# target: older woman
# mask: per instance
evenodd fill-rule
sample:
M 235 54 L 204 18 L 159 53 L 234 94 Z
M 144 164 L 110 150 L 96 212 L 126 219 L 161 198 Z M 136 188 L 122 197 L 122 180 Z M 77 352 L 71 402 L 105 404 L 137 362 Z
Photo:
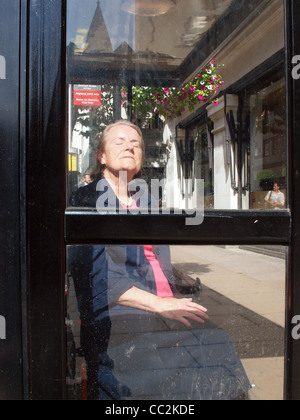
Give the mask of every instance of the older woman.
M 128 184 L 141 171 L 142 167 L 144 152 L 144 148 L 142 134 L 139 128 L 130 123 L 122 121 L 108 127 L 104 132 L 97 151 L 97 157 L 102 168 L 102 172 L 116 196 L 122 206 L 129 208 L 135 206 L 128 190 L 128 185 L 122 185 L 122 177 L 119 176 L 120 172 L 126 171 Z M 165 292 L 161 297 L 137 287 L 132 286 L 116 299 L 114 303 L 156 313 L 164 317 L 180 321 L 185 325 L 190 326 L 188 318 L 203 324 L 203 320 L 208 319 L 206 308 L 192 302 L 192 299 L 180 299 L 174 298 L 169 282 L 160 268 L 152 247 L 144 247 L 144 252 L 153 269 L 157 288 L 169 290 L 169 294 Z
M 178 394 L 183 398 L 189 398 L 196 393 L 199 398 L 205 397 L 205 385 L 201 396 L 201 382 L 203 378 L 212 376 L 211 370 L 205 377 L 202 369 L 191 369 L 190 365 L 176 369 L 167 369 L 160 356 L 167 350 L 167 364 L 176 357 L 179 343 L 195 346 L 195 334 L 178 333 L 178 323 L 189 329 L 193 325 L 202 324 L 208 320 L 207 309 L 190 299 L 182 298 L 177 292 L 171 263 L 169 246 L 98 246 L 90 247 L 75 247 L 69 256 L 69 265 L 75 284 L 82 325 L 81 337 L 83 350 L 87 363 L 91 398 L 110 399 L 119 399 L 131 396 L 135 398 L 149 396 L 147 389 L 154 393 L 155 398 L 164 398 L 171 399 Z M 134 208 L 138 206 L 128 190 L 128 184 L 141 172 L 144 155 L 144 146 L 141 129 L 127 121 L 120 121 L 107 127 L 100 139 L 96 154 L 98 162 L 93 183 L 81 189 L 73 199 L 73 206 L 96 207 L 96 202 L 104 192 L 98 185 L 104 182 L 110 195 L 114 196 L 118 207 Z M 249 385 L 236 354 L 230 376 L 237 388 L 231 383 L 223 394 L 224 398 L 235 397 L 246 391 Z M 112 336 L 114 328 L 121 330 L 122 342 L 113 343 Z M 175 328 L 173 333 L 168 326 L 161 334 L 162 325 L 159 320 L 168 319 Z M 228 339 L 222 336 L 223 350 L 226 355 L 226 348 L 233 346 Z M 187 371 L 190 379 L 194 384 L 193 389 L 186 389 Z M 142 363 L 143 367 L 142 371 L 148 376 L 143 379 L 140 370 L 135 367 Z M 129 369 L 131 357 L 136 363 Z M 127 177 L 119 176 L 126 171 Z M 211 388 L 210 378 L 207 383 Z M 198 366 L 205 364 L 203 360 Z M 225 381 L 219 378 L 220 383 Z M 215 392 L 217 387 L 213 385 Z

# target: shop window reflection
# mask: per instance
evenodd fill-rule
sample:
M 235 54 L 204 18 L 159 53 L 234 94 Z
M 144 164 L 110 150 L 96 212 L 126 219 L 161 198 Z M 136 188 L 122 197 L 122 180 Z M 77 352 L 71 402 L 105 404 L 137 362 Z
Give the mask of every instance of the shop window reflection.
M 109 300 L 115 286 L 95 280 L 91 289 L 93 274 L 85 275 L 87 268 L 82 263 L 90 258 L 92 271 L 98 257 L 108 265 L 121 253 L 123 264 L 114 265 L 114 269 L 124 273 L 124 249 L 128 257 L 125 264 L 129 273 L 129 258 L 143 252 L 142 247 L 106 247 L 102 246 L 69 247 L 68 310 L 68 344 L 69 364 L 68 381 L 69 399 L 160 399 L 171 400 L 194 399 L 210 399 L 257 398 L 282 399 L 284 342 L 284 250 L 277 247 L 271 257 L 265 249 L 257 248 L 255 252 L 234 247 L 170 247 L 173 280 L 177 297 L 190 298 L 208 308 L 209 319 L 201 325 L 192 321 L 189 327 L 153 313 L 113 304 L 103 310 L 95 309 L 101 299 Z M 147 272 L 148 288 L 156 289 L 149 279 L 149 268 L 146 263 L 134 268 L 136 277 L 138 271 Z M 165 253 L 168 247 L 154 247 L 155 251 Z M 272 296 L 265 305 L 266 296 Z
M 68 201 L 72 194 L 82 183 L 85 174 L 92 172 L 95 161 L 94 156 L 95 144 L 104 127 L 120 118 L 133 120 L 145 130 L 146 152 L 144 180 L 166 179 L 173 189 L 176 197 L 182 196 L 173 207 L 178 207 L 184 198 L 182 187 L 187 171 L 189 178 L 205 180 L 205 209 L 268 209 L 265 203 L 266 194 L 273 189 L 274 181 L 279 184 L 287 202 L 287 171 L 285 119 L 285 84 L 282 64 L 279 77 L 277 63 L 272 74 L 268 66 L 268 76 L 256 86 L 257 79 L 252 75 L 250 85 L 241 81 L 244 77 L 253 72 L 252 51 L 247 51 L 246 40 L 241 33 L 243 47 L 240 52 L 241 56 L 250 58 L 243 60 L 241 80 L 234 79 L 231 72 L 240 66 L 239 54 L 234 54 L 230 44 L 223 49 L 217 59 L 226 92 L 231 92 L 233 83 L 235 95 L 226 94 L 222 86 L 218 86 L 219 106 L 210 108 L 205 101 L 196 107 L 198 117 L 186 109 L 179 118 L 163 118 L 153 110 L 152 122 L 139 118 L 139 111 L 135 106 L 140 91 L 152 93 L 166 85 L 166 91 L 171 91 L 175 86 L 181 89 L 188 80 L 192 80 L 201 68 L 194 68 L 188 58 L 200 42 L 204 43 L 210 29 L 218 40 L 218 21 L 224 13 L 229 19 L 232 1 L 214 2 L 210 5 L 194 2 L 188 5 L 183 1 L 177 1 L 176 7 L 167 13 L 156 18 L 127 13 L 119 0 L 109 4 L 93 0 L 85 0 L 85 2 L 75 2 L 68 9 L 67 41 L 68 49 L 69 123 L 69 146 Z M 271 31 L 263 36 L 270 45 L 272 53 L 280 51 L 283 41 L 280 37 L 283 30 L 283 12 L 282 3 L 275 1 L 270 9 L 270 16 L 267 10 L 262 11 L 274 23 L 272 12 L 277 19 L 278 33 L 276 39 Z M 76 102 L 73 95 L 79 85 L 84 90 L 94 89 L 101 94 L 101 107 L 96 100 L 84 105 Z M 225 125 L 222 106 L 234 124 L 230 129 L 236 133 L 228 143 Z M 260 46 L 261 65 L 269 61 L 271 53 Z M 261 16 L 256 24 L 251 24 L 257 36 L 261 36 Z M 150 102 L 148 97 L 139 104 L 147 108 Z M 207 123 L 209 127 L 207 141 L 206 128 Z M 170 27 L 177 27 L 176 31 L 170 31 Z M 248 36 L 247 27 L 244 36 Z M 194 148 L 189 147 L 194 141 Z
M 285 118 L 285 84 L 284 80 L 279 80 L 254 95 L 249 95 L 250 119 L 251 153 L 251 207 L 255 209 L 269 209 L 274 207 L 270 206 L 269 200 L 264 200 L 272 192 L 275 184 L 280 188 L 281 192 L 284 196 L 284 206 L 276 206 L 275 209 L 286 208 L 287 166 L 286 133 Z M 283 203 L 282 198 L 279 202 Z
M 109 124 L 119 119 L 134 120 L 142 129 L 146 147 L 143 177 L 150 185 L 152 180 L 167 180 L 171 194 L 161 193 L 159 207 L 178 208 L 195 206 L 195 180 L 204 180 L 204 209 L 281 209 L 272 191 L 279 186 L 286 203 L 287 171 L 285 117 L 285 82 L 282 68 L 279 77 L 271 55 L 283 51 L 283 5 L 280 1 L 266 2 L 247 16 L 248 2 L 240 12 L 241 20 L 236 21 L 236 11 L 232 0 L 208 2 L 177 0 L 176 6 L 164 15 L 147 17 L 125 12 L 122 0 L 104 1 L 86 0 L 68 2 L 67 47 L 67 78 L 69 93 L 69 139 L 68 206 L 83 207 L 76 198 L 83 193 L 84 207 L 95 208 L 94 197 L 84 193 L 83 186 L 88 183 L 92 195 L 96 193 L 95 154 L 100 135 Z M 284 262 L 269 260 L 269 256 L 243 254 L 241 249 L 153 247 L 154 254 L 164 270 L 172 291 L 179 298 L 189 298 L 209 309 L 210 318 L 202 325 L 183 326 L 152 311 L 121 304 L 117 300 L 133 285 L 156 296 L 157 288 L 151 265 L 142 246 L 97 246 L 68 247 L 67 317 L 68 339 L 68 386 L 70 399 L 230 399 L 256 395 L 250 384 L 260 383 L 254 369 L 263 369 L 268 381 L 269 397 L 278 396 L 278 389 L 282 388 L 284 273 Z M 220 86 L 218 106 L 203 103 L 197 108 L 181 110 L 180 118 L 162 118 L 158 115 L 147 123 L 136 114 L 133 104 L 134 91 L 177 87 L 182 89 L 216 53 L 224 65 L 225 92 Z M 278 378 L 276 391 L 265 367 L 276 362 Z M 268 75 L 256 85 L 257 66 L 266 66 Z M 192 181 L 190 191 L 184 188 L 186 179 Z M 274 282 L 269 276 L 276 278 L 279 272 L 283 277 Z M 247 266 L 249 270 L 259 267 L 258 272 L 245 272 Z M 170 253 L 170 260 L 157 258 Z M 269 253 L 270 249 L 258 249 L 254 251 Z M 89 184 L 88 175 L 95 183 Z M 126 91 L 126 108 L 123 102 Z M 212 51 L 205 49 L 212 44 Z

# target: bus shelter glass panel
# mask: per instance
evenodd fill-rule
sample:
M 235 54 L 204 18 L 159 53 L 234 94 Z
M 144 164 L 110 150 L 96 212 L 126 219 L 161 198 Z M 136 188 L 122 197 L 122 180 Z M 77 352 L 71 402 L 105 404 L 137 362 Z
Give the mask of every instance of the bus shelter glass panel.
M 280 247 L 270 247 L 164 246 L 69 246 L 68 251 L 67 307 L 68 357 L 67 386 L 69 399 L 162 400 L 226 400 L 241 399 L 262 400 L 283 400 L 285 315 L 285 249 Z M 135 298 L 128 293 L 129 287 L 136 292 Z M 167 281 L 163 282 L 159 269 Z
M 67 77 L 69 97 L 68 140 L 68 204 L 72 207 L 72 198 L 77 189 L 95 180 L 96 152 L 101 135 L 107 125 L 121 119 L 133 121 L 142 129 L 145 145 L 145 158 L 143 164 L 142 178 L 150 185 L 152 180 L 160 181 L 162 207 L 187 209 L 201 207 L 208 209 L 270 209 L 279 211 L 287 207 L 287 158 L 284 32 L 284 5 L 282 0 L 265 1 L 203 0 L 161 0 L 153 2 L 141 0 L 68 0 L 67 5 Z

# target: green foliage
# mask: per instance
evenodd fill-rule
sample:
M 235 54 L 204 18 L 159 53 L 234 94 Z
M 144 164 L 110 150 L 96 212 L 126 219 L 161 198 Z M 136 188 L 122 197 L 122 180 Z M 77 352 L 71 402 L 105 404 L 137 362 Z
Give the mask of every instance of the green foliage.
M 262 170 L 257 173 L 257 180 L 260 181 L 269 180 L 273 180 L 277 177 L 276 173 L 275 173 L 271 170 L 270 170 L 264 169 L 266 170 Z
M 166 120 L 172 120 L 181 116 L 187 109 L 192 113 L 200 103 L 212 102 L 217 105 L 218 101 L 212 99 L 215 93 L 219 91 L 220 87 L 224 85 L 221 76 L 216 73 L 217 69 L 214 59 L 186 85 L 180 88 L 167 88 L 161 87 L 157 88 L 151 87 L 133 87 L 132 111 L 135 117 L 140 120 L 149 121 L 153 120 L 157 114 Z M 123 101 L 122 104 L 126 109 L 128 105 L 128 93 L 126 88 L 122 88 L 121 92 Z

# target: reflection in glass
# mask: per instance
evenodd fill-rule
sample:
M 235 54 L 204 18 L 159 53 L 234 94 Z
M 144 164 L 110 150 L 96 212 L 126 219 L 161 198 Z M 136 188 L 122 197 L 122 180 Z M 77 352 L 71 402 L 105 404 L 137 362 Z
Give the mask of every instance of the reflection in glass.
M 87 380 L 87 395 L 89 399 L 111 400 L 148 398 L 172 400 L 177 399 L 234 399 L 246 393 L 250 388 L 250 384 L 231 339 L 226 332 L 209 328 L 207 309 L 191 297 L 184 297 L 180 292 L 180 286 L 176 286 L 169 246 L 101 246 L 87 247 L 71 247 L 68 254 L 70 274 L 74 283 L 81 323 L 81 348 L 86 362 Z M 123 209 L 133 211 L 149 207 L 152 211 L 154 197 L 141 189 L 137 197 L 130 194 L 132 180 L 139 177 L 145 153 L 141 129 L 127 121 L 120 121 L 106 127 L 97 146 L 97 169 L 94 181 L 73 194 L 72 201 L 76 207 L 97 207 L 98 211 Z M 193 294 L 193 287 L 181 289 Z M 207 329 L 200 329 L 207 322 Z M 181 324 L 187 329 L 182 333 Z M 120 333 L 114 337 L 113 331 Z
M 99 137 L 107 125 L 122 118 L 132 120 L 143 128 L 146 148 L 143 177 L 150 185 L 152 179 L 164 180 L 175 196 L 169 199 L 167 189 L 163 193 L 167 207 L 195 207 L 195 200 L 191 198 L 192 192 L 185 187 L 185 179 L 204 180 L 205 209 L 283 209 L 264 201 L 277 182 L 287 203 L 286 190 L 287 159 L 286 154 L 285 89 L 283 58 L 283 4 L 278 0 L 253 14 L 241 17 L 239 33 L 235 34 L 236 12 L 231 1 L 188 1 L 182 0 L 150 3 L 158 10 L 156 15 L 146 16 L 141 12 L 144 2 L 115 0 L 111 1 L 84 0 L 71 2 L 68 8 L 67 41 L 67 71 L 69 94 L 69 147 L 68 204 L 72 194 L 86 182 L 84 176 L 92 174 L 95 164 L 95 152 Z M 192 81 L 203 75 L 214 57 L 218 68 L 213 80 L 207 80 L 202 93 L 193 97 L 195 87 Z M 158 110 L 154 103 L 162 91 L 161 104 L 171 102 L 173 108 L 166 113 Z M 205 95 L 213 85 L 213 98 L 219 97 L 218 105 L 210 105 Z M 177 101 L 170 101 L 169 94 L 182 88 Z M 158 12 L 163 3 L 173 5 L 164 9 L 164 15 Z M 186 95 L 190 98 L 187 106 L 181 106 Z M 232 25 L 232 34 L 223 31 Z M 276 38 L 273 33 L 272 26 L 276 26 Z M 196 98 L 196 104 L 191 105 L 191 100 Z M 248 27 L 245 22 L 248 17 L 250 22 Z M 216 43 L 210 47 L 211 39 Z M 267 20 L 271 26 L 264 25 Z
M 123 10 L 132 14 L 139 16 L 159 16 L 169 12 L 176 5 L 170 0 L 155 0 L 150 2 L 146 0 L 126 0 L 123 5 Z
M 247 1 L 241 10 L 233 0 L 171 0 L 172 7 L 161 14 L 146 16 L 138 7 L 129 13 L 124 0 L 68 0 L 67 45 L 67 76 L 69 100 L 68 206 L 96 208 L 100 194 L 99 183 L 105 179 L 108 183 L 102 193 L 108 194 L 103 203 L 106 208 L 111 196 L 119 209 L 137 206 L 128 190 L 122 191 L 111 175 L 117 170 L 126 171 L 128 182 L 137 175 L 151 186 L 153 179 L 160 183 L 160 197 L 147 196 L 147 207 L 173 208 L 238 209 L 281 209 L 286 206 L 287 168 L 286 153 L 283 1 L 260 2 L 259 8 Z M 258 370 L 268 382 L 269 397 L 278 396 L 282 389 L 284 262 L 265 255 L 270 249 L 254 249 L 265 254 L 250 254 L 245 251 L 215 248 L 118 246 L 100 245 L 68 248 L 68 351 L 69 355 L 68 378 L 70 397 L 96 399 L 229 399 L 245 396 L 253 383 L 258 385 L 250 390 L 250 397 L 262 394 Z M 145 146 L 141 171 L 126 166 L 113 168 L 118 158 L 107 160 L 107 148 L 99 147 L 101 136 L 110 124 L 121 119 L 133 121 L 139 126 Z M 174 105 L 180 111 L 172 118 L 158 112 L 150 101 L 159 90 L 167 95 L 182 89 Z M 181 324 L 172 318 L 179 312 L 162 309 L 170 300 L 173 305 L 193 303 L 194 320 L 186 306 Z M 203 83 L 203 93 L 196 96 L 197 105 L 180 109 L 185 96 L 194 99 L 196 79 Z M 265 367 L 275 364 L 278 381 L 270 380 Z M 220 81 L 213 72 L 209 78 L 212 63 L 220 64 Z M 159 269 L 165 288 L 161 296 L 155 267 Z M 127 292 L 133 289 L 145 298 L 133 301 Z M 127 133 L 123 142 L 131 153 L 135 150 Z M 212 103 L 206 103 L 209 86 L 213 87 Z M 203 193 L 198 195 L 198 179 L 203 182 Z M 108 174 L 103 171 L 104 164 L 111 169 Z M 146 116 L 136 105 L 147 109 Z M 203 308 L 208 308 L 209 321 Z M 121 138 L 118 133 L 111 141 Z M 135 0 L 135 7 L 143 3 Z
M 281 399 L 283 392 L 284 318 L 284 249 L 276 247 L 272 250 L 256 248 L 254 252 L 233 247 L 197 247 L 193 246 L 153 247 L 156 257 L 168 278 L 172 293 L 178 298 L 190 299 L 208 309 L 209 320 L 202 324 L 189 320 L 192 326 L 187 326 L 165 315 L 116 304 L 117 297 L 132 284 L 156 296 L 158 289 L 151 260 L 144 247 L 128 246 L 69 247 L 68 254 L 69 275 L 68 280 L 69 370 L 68 381 L 69 399 L 161 399 L 170 400 L 193 399 L 229 399 L 237 397 L 255 399 Z
M 68 12 L 67 45 L 73 47 L 70 65 L 75 68 L 69 70 L 73 76 L 89 77 L 98 75 L 104 78 L 108 77 L 107 73 L 99 74 L 99 68 L 105 70 L 124 70 L 128 69 L 154 71 L 176 70 L 222 14 L 227 11 L 233 0 L 227 0 L 199 1 L 197 0 L 180 0 L 175 3 L 171 0 L 151 2 L 158 11 L 160 2 L 174 6 L 165 14 L 157 17 L 147 16 L 138 13 L 134 15 L 128 12 L 129 3 L 136 3 L 136 11 L 141 10 L 143 1 L 135 0 L 131 1 L 117 0 L 110 1 L 102 0 L 85 0 L 83 1 L 71 1 Z
M 68 46 L 69 121 L 69 153 L 68 200 L 77 188 L 85 184 L 84 175 L 92 173 L 95 163 L 94 152 L 100 135 L 108 124 L 119 119 L 133 119 L 145 130 L 146 156 L 143 171 L 143 178 L 149 183 L 151 179 L 166 180 L 175 197 L 172 201 L 166 191 L 164 195 L 169 207 L 182 207 L 189 200 L 189 206 L 193 206 L 191 196 L 195 191 L 185 191 L 186 165 L 192 166 L 193 149 L 188 152 L 177 150 L 182 141 L 176 135 L 177 130 L 175 122 L 167 122 L 153 111 L 147 118 L 139 119 L 134 113 L 140 114 L 133 106 L 140 90 L 165 87 L 171 90 L 173 87 L 179 89 L 184 82 L 178 74 L 178 67 L 184 64 L 189 54 L 206 33 L 230 5 L 232 1 L 194 2 L 179 1 L 164 15 L 154 19 L 125 12 L 126 4 L 118 0 L 111 2 L 87 0 L 83 2 L 72 2 L 72 7 L 68 8 L 67 42 Z M 130 2 L 135 4 L 137 10 L 140 2 Z M 211 87 L 209 77 L 206 83 Z M 178 30 L 173 31 L 174 24 Z M 126 91 L 126 102 L 123 95 Z M 191 75 L 190 80 L 195 76 Z
M 252 152 L 251 159 L 251 184 L 252 188 L 251 195 L 252 208 L 260 208 L 281 209 L 285 207 L 286 200 L 287 172 L 286 141 L 285 112 L 285 81 L 282 79 L 277 82 L 270 85 L 255 94 L 248 97 L 250 112 L 250 126 L 251 148 Z

